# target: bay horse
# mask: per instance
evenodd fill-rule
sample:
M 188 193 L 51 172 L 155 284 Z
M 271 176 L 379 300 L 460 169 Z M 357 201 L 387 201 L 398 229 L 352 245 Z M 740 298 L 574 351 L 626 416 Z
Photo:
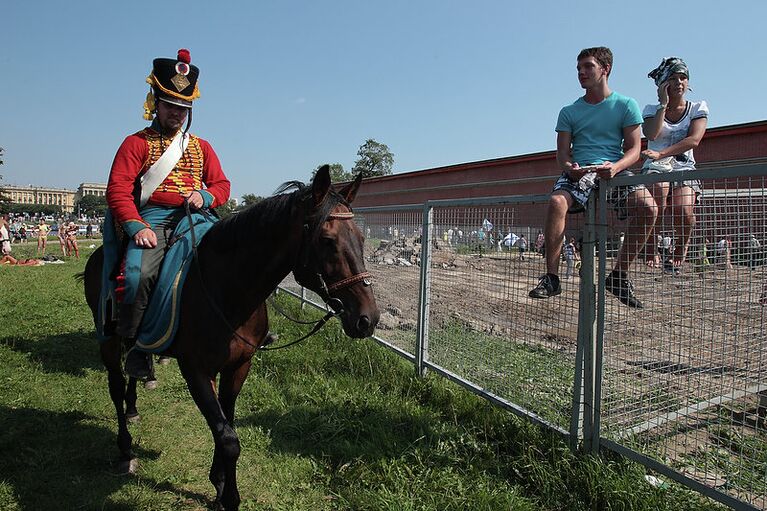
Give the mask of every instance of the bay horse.
M 209 478 L 216 490 L 215 504 L 218 509 L 237 510 L 240 502 L 236 478 L 236 465 L 240 452 L 240 443 L 234 428 L 235 402 L 250 369 L 253 355 L 265 342 L 269 330 L 265 300 L 291 271 L 298 283 L 316 292 L 339 314 L 345 334 L 356 339 L 371 336 L 380 317 L 363 260 L 363 237 L 353 218 L 351 204 L 361 183 L 361 176 L 338 192 L 332 189 L 328 165 L 318 170 L 310 185 L 294 182 L 285 183 L 275 195 L 216 223 L 200 241 L 196 258 L 183 286 L 178 329 L 173 342 L 163 354 L 175 358 L 193 399 L 209 425 L 215 446 Z M 136 380 L 123 375 L 121 364 L 122 339 L 115 336 L 100 344 L 101 357 L 108 373 L 109 394 L 116 408 L 118 427 L 117 443 L 120 453 L 119 468 L 123 472 L 135 472 L 137 463 L 131 448 L 132 439 L 127 427 L 128 418 L 136 415 Z M 87 303 L 96 317 L 102 273 L 103 254 L 99 248 L 88 260 L 83 277 Z

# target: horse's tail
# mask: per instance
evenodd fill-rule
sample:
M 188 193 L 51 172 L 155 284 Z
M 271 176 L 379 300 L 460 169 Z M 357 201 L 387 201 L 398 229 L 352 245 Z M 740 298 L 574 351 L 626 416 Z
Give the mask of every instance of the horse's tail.
M 85 278 L 85 271 L 77 273 L 72 277 L 77 281 L 80 282 L 83 282 Z

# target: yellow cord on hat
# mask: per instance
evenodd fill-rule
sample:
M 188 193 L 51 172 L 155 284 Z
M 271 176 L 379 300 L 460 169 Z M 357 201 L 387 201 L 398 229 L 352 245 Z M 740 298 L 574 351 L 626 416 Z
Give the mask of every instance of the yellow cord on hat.
M 152 121 L 154 117 L 153 113 L 156 107 L 155 100 L 154 96 L 151 89 L 147 94 L 143 107 L 144 107 L 144 113 L 143 118 L 148 121 Z

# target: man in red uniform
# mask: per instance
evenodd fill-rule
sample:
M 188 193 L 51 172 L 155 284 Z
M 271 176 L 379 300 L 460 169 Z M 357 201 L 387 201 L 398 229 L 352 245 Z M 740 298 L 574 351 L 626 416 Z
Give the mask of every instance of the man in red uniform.
M 149 127 L 127 137 L 118 150 L 111 169 L 106 196 L 110 214 L 118 231 L 122 231 L 125 249 L 124 264 L 124 289 L 120 306 L 116 333 L 127 339 L 135 339 L 161 266 L 164 253 L 177 225 L 185 215 L 184 202 L 188 201 L 191 210 L 201 210 L 218 206 L 229 200 L 230 184 L 211 145 L 207 141 L 188 133 L 192 115 L 192 102 L 200 96 L 197 84 L 200 69 L 192 65 L 189 51 L 181 48 L 176 59 L 158 58 L 153 61 L 153 69 L 146 81 L 152 86 L 145 103 L 145 119 L 154 121 Z M 134 347 L 127 353 L 125 369 L 129 376 L 144 379 L 151 375 L 151 355 Z

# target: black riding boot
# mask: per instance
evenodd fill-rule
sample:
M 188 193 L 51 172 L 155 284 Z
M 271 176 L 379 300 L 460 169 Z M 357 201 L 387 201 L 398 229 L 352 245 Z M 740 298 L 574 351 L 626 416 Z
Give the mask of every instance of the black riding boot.
M 129 376 L 141 380 L 148 380 L 153 373 L 152 364 L 152 354 L 138 350 L 135 346 L 127 352 L 125 363 L 125 373 Z

